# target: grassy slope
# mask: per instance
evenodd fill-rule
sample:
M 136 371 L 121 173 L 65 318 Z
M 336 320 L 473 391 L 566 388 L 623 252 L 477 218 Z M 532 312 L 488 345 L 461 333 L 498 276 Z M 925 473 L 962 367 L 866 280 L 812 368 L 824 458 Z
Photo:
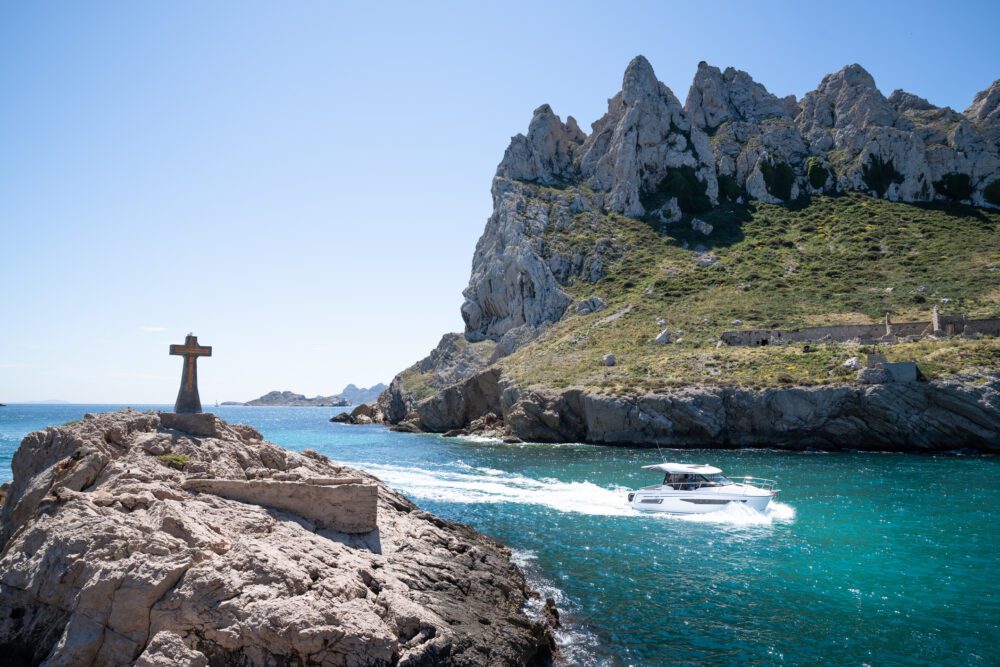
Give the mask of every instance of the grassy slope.
M 608 311 L 583 316 L 570 312 L 549 334 L 502 361 L 506 376 L 521 386 L 585 386 L 609 393 L 654 390 L 691 383 L 765 386 L 838 382 L 851 378 L 840 371 L 842 361 L 868 350 L 841 344 L 813 345 L 809 353 L 801 345 L 761 348 L 716 348 L 709 340 L 732 328 L 732 320 L 742 320 L 743 328 L 794 327 L 838 323 L 879 323 L 888 310 L 895 321 L 928 320 L 931 307 L 946 297 L 945 313 L 965 312 L 971 317 L 1000 317 L 1000 212 L 960 207 L 923 206 L 882 201 L 858 194 L 835 197 L 814 197 L 809 203 L 788 207 L 760 204 L 716 210 L 700 217 L 716 226 L 709 238 L 692 231 L 687 221 L 666 226 L 610 215 L 598 231 L 550 232 L 549 243 L 564 248 L 591 249 L 598 239 L 611 236 L 626 250 L 598 284 L 579 282 L 566 288 L 577 299 L 596 294 L 608 301 Z M 916 359 L 925 374 L 935 377 L 976 369 L 1000 369 L 1000 344 L 996 340 L 956 341 L 903 343 L 883 349 L 891 360 Z M 651 341 L 662 328 L 683 331 L 683 342 L 660 347 Z M 698 267 L 697 243 L 720 260 L 716 266 Z M 615 353 L 619 365 L 609 368 L 599 364 L 602 354 Z M 629 306 L 633 310 L 612 322 L 599 321 Z

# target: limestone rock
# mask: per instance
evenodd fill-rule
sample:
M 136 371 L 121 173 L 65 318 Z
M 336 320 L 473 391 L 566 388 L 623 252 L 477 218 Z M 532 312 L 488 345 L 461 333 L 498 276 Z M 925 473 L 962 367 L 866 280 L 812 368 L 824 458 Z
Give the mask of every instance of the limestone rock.
M 573 180 L 578 175 L 572 159 L 575 151 L 585 137 L 571 116 L 564 125 L 546 103 L 535 110 L 526 136 L 519 134 L 513 138 L 497 170 L 497 176 L 512 179 L 549 185 L 555 185 Z
M 653 202 L 649 196 L 658 192 L 670 168 L 690 168 L 705 188 L 707 198 L 714 202 L 719 192 L 709 139 L 702 130 L 693 124 L 670 89 L 657 80 L 652 67 L 644 57 L 638 55 L 627 67 L 623 80 L 622 91 L 609 100 L 607 113 L 592 125 L 592 132 L 579 150 L 581 174 L 588 187 L 608 193 L 604 203 L 606 209 L 634 217 L 649 213 L 664 202 Z
M 859 357 L 853 356 L 843 362 L 842 367 L 848 370 L 853 371 L 857 371 L 861 370 L 863 366 L 861 362 Z
M 671 343 L 671 335 L 669 329 L 664 329 L 655 337 L 654 342 L 660 345 L 665 345 Z
M 747 193 L 750 197 L 771 203 L 779 203 L 796 197 L 805 185 L 807 146 L 793 121 L 788 100 L 781 100 L 770 93 L 745 72 L 729 68 L 724 71 L 703 62 L 699 65 L 684 107 L 694 123 L 712 135 L 711 144 L 719 177 L 729 179 L 739 192 L 727 195 Z M 769 188 L 764 173 L 769 169 L 783 169 L 788 166 L 796 175 L 787 195 L 775 185 Z
M 617 364 L 616 356 L 613 354 L 606 354 L 602 356 L 602 365 L 610 367 Z
M 595 295 L 585 300 L 583 300 L 577 304 L 576 311 L 579 314 L 588 314 L 594 312 L 601 312 L 607 308 L 607 303 L 600 297 Z
M 497 177 L 493 183 L 494 212 L 487 224 L 486 230 L 477 245 L 473 260 L 473 272 L 464 294 L 466 300 L 462 307 L 462 315 L 466 324 L 466 337 L 471 341 L 489 339 L 496 340 L 509 330 L 525 324 L 535 326 L 560 319 L 572 300 L 563 290 L 548 264 L 541 256 L 541 234 L 549 224 L 549 206 L 543 206 L 530 197 L 530 191 L 515 182 Z
M 692 122 L 703 128 L 714 130 L 724 123 L 735 120 L 755 122 L 768 118 L 787 118 L 788 114 L 784 103 L 751 78 L 747 73 L 730 67 L 723 72 L 702 61 L 699 65 L 685 105 L 685 111 L 690 115 Z
M 714 229 L 713 225 L 694 217 L 691 222 L 692 229 L 697 232 L 707 236 L 711 234 Z
M 255 430 L 215 420 L 215 435 L 198 437 L 164 428 L 158 415 L 127 410 L 29 434 L 13 457 L 14 478 L 0 516 L 0 641 L 6 659 L 25 664 L 121 665 L 292 664 L 367 665 L 439 664 L 474 665 L 522 665 L 550 655 L 550 641 L 545 626 L 520 612 L 529 593 L 507 550 L 467 528 L 427 514 L 368 474 L 337 465 L 316 452 L 290 452 L 264 441 Z M 337 532 L 290 508 L 269 507 L 265 493 L 239 500 L 222 495 L 221 486 L 250 487 L 308 483 L 320 487 L 348 477 L 377 488 L 378 530 L 356 536 Z M 160 440 L 173 457 L 154 456 L 142 444 Z M 190 470 L 203 478 L 184 484 Z
M 989 122 L 1000 123 L 1000 78 L 992 83 L 990 87 L 976 94 L 970 107 L 965 110 L 964 115 L 974 122 L 984 123 Z

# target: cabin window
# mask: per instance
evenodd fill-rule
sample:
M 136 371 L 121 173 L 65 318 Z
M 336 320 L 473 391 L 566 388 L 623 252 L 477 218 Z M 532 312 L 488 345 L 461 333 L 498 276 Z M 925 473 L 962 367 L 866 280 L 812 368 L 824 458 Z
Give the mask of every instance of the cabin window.
M 733 482 L 720 473 L 715 474 L 703 475 L 703 486 L 725 486 L 733 484 Z
M 698 488 L 700 475 L 692 474 L 666 474 L 662 485 L 670 486 L 676 490 L 690 490 Z

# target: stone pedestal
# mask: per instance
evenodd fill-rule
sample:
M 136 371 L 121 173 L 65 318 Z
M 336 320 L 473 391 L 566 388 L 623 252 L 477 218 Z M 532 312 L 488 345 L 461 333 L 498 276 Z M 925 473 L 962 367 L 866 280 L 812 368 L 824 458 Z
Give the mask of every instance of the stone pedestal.
M 192 435 L 202 437 L 213 437 L 217 435 L 216 420 L 215 415 L 211 413 L 179 413 L 159 412 L 161 427 L 177 430 Z

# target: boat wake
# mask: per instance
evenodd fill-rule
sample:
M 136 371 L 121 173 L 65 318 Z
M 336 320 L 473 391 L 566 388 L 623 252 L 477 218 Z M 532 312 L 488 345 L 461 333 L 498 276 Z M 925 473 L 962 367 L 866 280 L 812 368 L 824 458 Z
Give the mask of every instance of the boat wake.
M 784 503 L 773 501 L 764 513 L 740 504 L 732 504 L 723 510 L 706 514 L 680 515 L 639 512 L 626 505 L 627 487 L 604 487 L 588 481 L 568 482 L 546 477 L 535 478 L 487 467 L 474 467 L 459 461 L 429 468 L 419 468 L 381 464 L 359 464 L 366 470 L 414 499 L 446 502 L 537 505 L 560 511 L 597 516 L 615 516 L 648 517 L 652 519 L 738 525 L 767 525 L 791 522 L 795 516 L 795 509 Z
M 795 517 L 795 510 L 791 505 L 772 500 L 763 513 L 740 503 L 731 503 L 724 509 L 719 511 L 701 514 L 650 514 L 657 518 L 698 523 L 705 523 L 724 524 L 736 526 L 749 526 L 772 525 L 778 523 L 791 523 Z
M 616 516 L 637 515 L 635 511 L 625 505 L 626 488 L 620 487 L 610 489 L 588 482 L 565 482 L 551 478 L 536 479 L 486 467 L 475 467 L 460 462 L 432 470 L 379 464 L 361 464 L 364 469 L 415 499 L 469 503 L 506 503 L 540 505 L 564 512 L 572 512 L 591 515 Z

